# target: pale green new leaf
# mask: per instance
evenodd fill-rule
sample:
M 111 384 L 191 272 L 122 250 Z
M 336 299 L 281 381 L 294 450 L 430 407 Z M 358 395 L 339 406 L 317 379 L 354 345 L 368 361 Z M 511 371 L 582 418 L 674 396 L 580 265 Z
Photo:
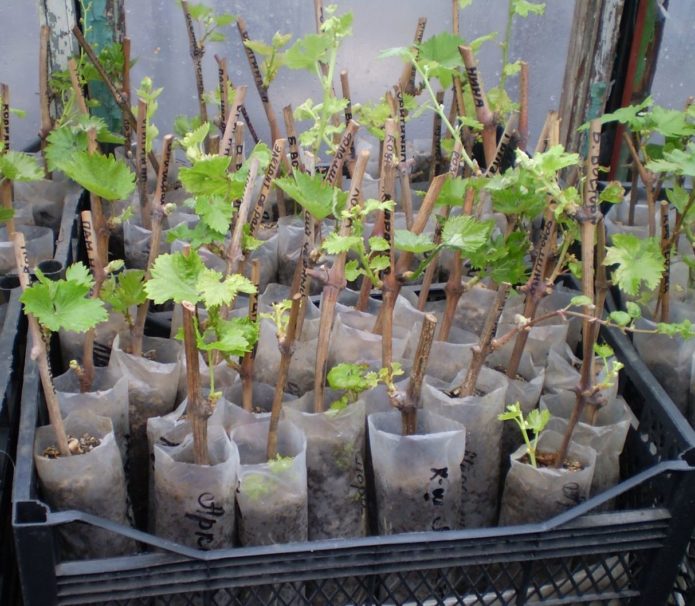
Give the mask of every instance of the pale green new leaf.
M 378 236 L 374 236 L 369 238 L 368 242 L 369 246 L 369 250 L 373 252 L 379 252 L 388 251 L 390 248 L 388 241 L 384 237 Z
M 241 292 L 252 294 L 256 292 L 255 287 L 251 281 L 239 274 L 234 274 L 227 276 L 223 281 L 221 273 L 209 268 L 205 268 L 201 270 L 197 283 L 197 289 L 200 294 L 200 300 L 209 308 L 228 304 Z
M 632 296 L 637 295 L 643 283 L 650 290 L 655 289 L 659 283 L 664 269 L 664 260 L 659 243 L 655 238 L 640 238 L 631 234 L 614 234 L 613 239 L 613 246 L 607 247 L 604 265 L 610 266 L 617 265 L 614 269 L 614 276 L 621 290 Z
M 179 170 L 179 177 L 183 185 L 187 191 L 194 195 L 221 196 L 227 196 L 230 189 L 230 181 L 227 171 L 232 158 L 228 156 L 207 156 L 198 160 L 190 167 L 184 167 Z
M 302 69 L 314 71 L 318 62 L 326 62 L 328 51 L 331 45 L 331 41 L 329 37 L 323 34 L 309 34 L 299 39 L 285 52 L 285 61 L 287 66 L 292 69 Z
M 357 248 L 362 244 L 362 238 L 359 236 L 340 236 L 337 232 L 332 232 L 324 240 L 322 247 L 327 253 L 333 255 L 347 252 Z
M 295 171 L 292 177 L 286 177 L 275 180 L 275 184 L 296 201 L 314 217 L 318 220 L 322 220 L 334 213 L 338 216 L 347 199 L 347 193 L 329 185 L 324 182 L 322 176 L 318 174 L 311 176 L 299 171 Z
M 102 286 L 100 297 L 116 311 L 122 314 L 128 312 L 130 307 L 139 305 L 145 302 L 146 296 L 144 285 L 144 271 L 133 269 L 116 275 L 112 275 Z
M 45 174 L 34 157 L 22 152 L 13 151 L 9 151 L 0 156 L 0 177 L 13 181 L 32 181 L 42 179 Z
M 543 15 L 545 8 L 545 3 L 543 2 L 537 3 L 526 0 L 512 0 L 513 4 L 512 5 L 514 13 L 522 17 L 526 17 L 530 14 Z
M 428 252 L 434 249 L 436 246 L 431 240 L 429 236 L 425 234 L 415 234 L 406 229 L 395 230 L 395 248 L 399 250 L 417 254 Z

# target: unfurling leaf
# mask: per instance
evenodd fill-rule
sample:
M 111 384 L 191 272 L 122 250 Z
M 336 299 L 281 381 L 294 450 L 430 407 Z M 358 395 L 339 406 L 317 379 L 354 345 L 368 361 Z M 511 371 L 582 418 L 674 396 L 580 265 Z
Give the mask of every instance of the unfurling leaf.
M 400 250 L 417 254 L 432 251 L 436 246 L 427 234 L 416 234 L 404 229 L 395 230 L 395 247 Z
M 113 156 L 108 156 L 97 153 L 92 154 L 83 151 L 73 153 L 70 159 L 61 166 L 61 170 L 68 176 L 90 192 L 106 200 L 123 200 L 128 198 L 135 188 L 135 175 L 124 161 L 117 159 Z
M 32 181 L 41 179 L 45 176 L 43 171 L 34 157 L 22 152 L 10 151 L 0 156 L 0 177 L 12 181 Z
M 633 296 L 637 295 L 643 283 L 650 290 L 655 289 L 659 283 L 664 269 L 664 258 L 661 252 L 659 242 L 654 238 L 640 238 L 631 234 L 615 234 L 613 238 L 613 246 L 607 247 L 604 265 L 611 266 L 616 265 L 614 275 L 620 289 L 626 293 Z

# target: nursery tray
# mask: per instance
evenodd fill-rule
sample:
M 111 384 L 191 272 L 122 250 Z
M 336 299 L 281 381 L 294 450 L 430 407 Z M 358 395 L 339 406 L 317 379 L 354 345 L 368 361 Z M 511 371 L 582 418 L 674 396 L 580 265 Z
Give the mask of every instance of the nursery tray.
M 55 604 L 203 604 L 207 605 L 286 604 L 393 604 L 416 603 L 451 604 L 577 604 L 611 600 L 648 606 L 666 603 L 695 520 L 695 434 L 647 370 L 624 335 L 609 332 L 605 336 L 625 366 L 621 388 L 640 424 L 630 430 L 621 463 L 623 482 L 547 522 L 522 526 L 410 534 L 212 551 L 197 551 L 80 511 L 52 512 L 40 497 L 32 456 L 35 428 L 46 420 L 35 363 L 26 359 L 16 474 L 13 495 L 13 522 L 24 601 L 27 606 L 49 606 Z M 63 561 L 59 558 L 57 528 L 76 521 L 140 540 L 145 552 L 134 556 L 95 560 Z M 612 501 L 616 510 L 596 512 L 598 507 Z
M 8 606 L 18 603 L 19 586 L 17 568 L 12 537 L 11 516 L 11 494 L 19 416 L 19 408 L 25 347 L 26 319 L 22 314 L 18 288 L 11 291 L 0 336 L 0 603 Z

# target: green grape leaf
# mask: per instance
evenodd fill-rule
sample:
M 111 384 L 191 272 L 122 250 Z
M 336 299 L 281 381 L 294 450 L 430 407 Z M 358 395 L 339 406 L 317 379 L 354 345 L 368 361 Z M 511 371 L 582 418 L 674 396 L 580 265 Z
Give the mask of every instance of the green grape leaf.
M 112 275 L 103 283 L 100 294 L 101 299 L 107 303 L 116 311 L 122 314 L 128 313 L 130 307 L 140 305 L 146 301 L 146 294 L 144 286 L 144 271 L 132 269 L 116 275 Z
M 179 177 L 183 185 L 188 192 L 194 195 L 221 196 L 229 196 L 230 182 L 227 171 L 231 161 L 231 157 L 227 156 L 206 156 L 198 160 L 190 167 L 184 167 L 179 170 Z
M 613 239 L 613 246 L 607 247 L 604 265 L 611 266 L 616 265 L 614 275 L 620 289 L 626 293 L 633 296 L 638 294 L 640 287 L 643 283 L 650 290 L 655 289 L 659 283 L 664 269 L 664 260 L 659 243 L 655 238 L 646 238 L 642 239 L 632 234 L 614 234 Z
M 442 242 L 447 246 L 458 249 L 464 254 L 474 253 L 486 244 L 490 236 L 494 224 L 492 220 L 485 221 L 481 221 L 469 216 L 456 216 L 448 218 L 445 223 L 442 232 Z
M 332 389 L 349 391 L 358 393 L 370 388 L 370 383 L 366 380 L 366 376 L 369 366 L 365 364 L 340 363 L 332 368 L 327 374 L 327 382 Z
M 625 191 L 622 185 L 619 181 L 612 181 L 605 186 L 605 187 L 599 194 L 599 202 L 607 202 L 613 204 L 623 202 Z
M 633 318 L 626 312 L 617 310 L 613 311 L 609 314 L 609 319 L 613 322 L 619 326 L 625 326 L 629 325 Z
M 9 151 L 0 156 L 0 177 L 13 181 L 34 181 L 44 178 L 44 172 L 34 157 L 22 152 Z
M 681 176 L 695 177 L 695 143 L 688 143 L 687 150 L 675 149 L 668 151 L 664 151 L 663 158 L 651 161 L 647 163 L 646 168 L 651 171 L 659 173 L 668 173 Z
M 634 319 L 641 317 L 642 314 L 639 305 L 629 300 L 626 304 L 626 310 L 630 317 Z
M 578 295 L 571 298 L 570 303 L 573 306 L 579 307 L 586 306 L 590 306 L 594 304 L 591 298 L 585 295 Z
M 222 238 L 228 232 L 234 210 L 233 206 L 227 199 L 222 196 L 200 196 L 196 198 L 195 207 L 195 211 L 198 215 L 203 223 Z
M 417 254 L 428 252 L 436 248 L 436 246 L 428 235 L 424 234 L 415 234 L 406 229 L 397 229 L 395 232 L 395 248 L 400 250 Z
M 689 198 L 689 194 L 687 190 L 679 185 L 675 184 L 672 188 L 666 190 L 666 194 L 669 201 L 679 213 L 684 213 Z
M 436 205 L 459 206 L 463 205 L 463 203 L 466 191 L 469 185 L 469 180 L 461 178 L 454 178 L 448 176 L 443 185 L 437 198 Z
M 191 251 L 187 256 L 180 252 L 172 254 L 160 254 L 156 259 L 151 271 L 151 278 L 147 282 L 145 287 L 148 296 L 155 304 L 161 304 L 171 300 L 177 303 L 187 302 L 194 303 L 199 301 L 198 286 L 198 280 L 205 266 L 197 252 Z
M 322 176 L 318 174 L 311 176 L 295 170 L 292 177 L 285 177 L 275 180 L 275 184 L 296 201 L 314 217 L 318 220 L 322 220 L 332 214 L 338 217 L 347 199 L 347 193 L 329 185 L 324 182 Z
M 389 256 L 383 255 L 378 255 L 373 257 L 369 261 L 369 267 L 375 272 L 382 271 L 390 267 L 390 260 Z
M 329 254 L 334 255 L 350 251 L 358 248 L 362 243 L 362 238 L 359 236 L 341 236 L 335 232 L 331 232 L 325 239 L 321 247 Z
M 512 9 L 515 14 L 525 18 L 530 14 L 543 15 L 545 10 L 545 2 L 536 3 L 525 0 L 512 0 Z
M 426 71 L 429 76 L 437 78 L 443 88 L 447 89 L 451 87 L 454 73 L 464 65 L 458 47 L 465 44 L 464 40 L 460 37 L 448 32 L 442 32 L 429 38 L 419 46 L 418 62 L 424 65 Z
M 359 276 L 363 274 L 363 270 L 359 266 L 357 260 L 352 260 L 345 264 L 345 277 L 347 281 L 351 282 L 356 280 Z
M 256 289 L 253 283 L 245 277 L 239 274 L 232 274 L 223 279 L 221 273 L 208 268 L 204 268 L 200 272 L 197 283 L 197 289 L 200 294 L 200 299 L 208 308 L 228 304 L 236 297 L 239 292 L 243 292 L 249 294 L 254 294 Z
M 285 52 L 285 61 L 287 66 L 291 69 L 302 69 L 309 70 L 313 72 L 316 68 L 317 63 L 322 62 L 326 62 L 328 58 L 328 51 L 331 46 L 331 42 L 330 37 L 324 34 L 309 34 L 299 39 Z
M 47 279 L 39 269 L 35 270 L 38 281 L 25 290 L 20 299 L 24 305 L 25 311 L 35 317 L 41 325 L 53 332 L 62 329 L 75 332 L 85 332 L 107 319 L 108 315 L 101 300 L 88 298 L 93 282 L 86 267 L 79 263 L 82 267 L 68 268 L 65 279 L 54 281 Z
M 128 198 L 135 188 L 135 176 L 126 163 L 110 155 L 106 156 L 99 153 L 90 154 L 87 152 L 81 151 L 73 153 L 70 159 L 61 165 L 61 170 L 68 176 L 90 192 L 106 200 L 123 200 Z
M 369 238 L 368 242 L 369 246 L 369 250 L 373 252 L 379 252 L 388 251 L 390 248 L 389 242 L 383 237 L 379 236 L 374 236 Z

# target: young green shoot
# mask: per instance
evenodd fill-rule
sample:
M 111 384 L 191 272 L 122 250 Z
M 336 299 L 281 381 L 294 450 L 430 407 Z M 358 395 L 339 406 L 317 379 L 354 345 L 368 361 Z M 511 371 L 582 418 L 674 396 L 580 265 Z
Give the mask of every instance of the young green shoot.
M 546 409 L 543 410 L 533 409 L 525 418 L 519 402 L 507 405 L 507 411 L 498 415 L 498 420 L 503 421 L 513 420 L 519 428 L 526 446 L 530 464 L 537 469 L 537 461 L 536 457 L 539 437 L 541 433 L 551 418 L 550 412 Z M 533 432 L 533 438 L 530 439 L 529 432 Z

